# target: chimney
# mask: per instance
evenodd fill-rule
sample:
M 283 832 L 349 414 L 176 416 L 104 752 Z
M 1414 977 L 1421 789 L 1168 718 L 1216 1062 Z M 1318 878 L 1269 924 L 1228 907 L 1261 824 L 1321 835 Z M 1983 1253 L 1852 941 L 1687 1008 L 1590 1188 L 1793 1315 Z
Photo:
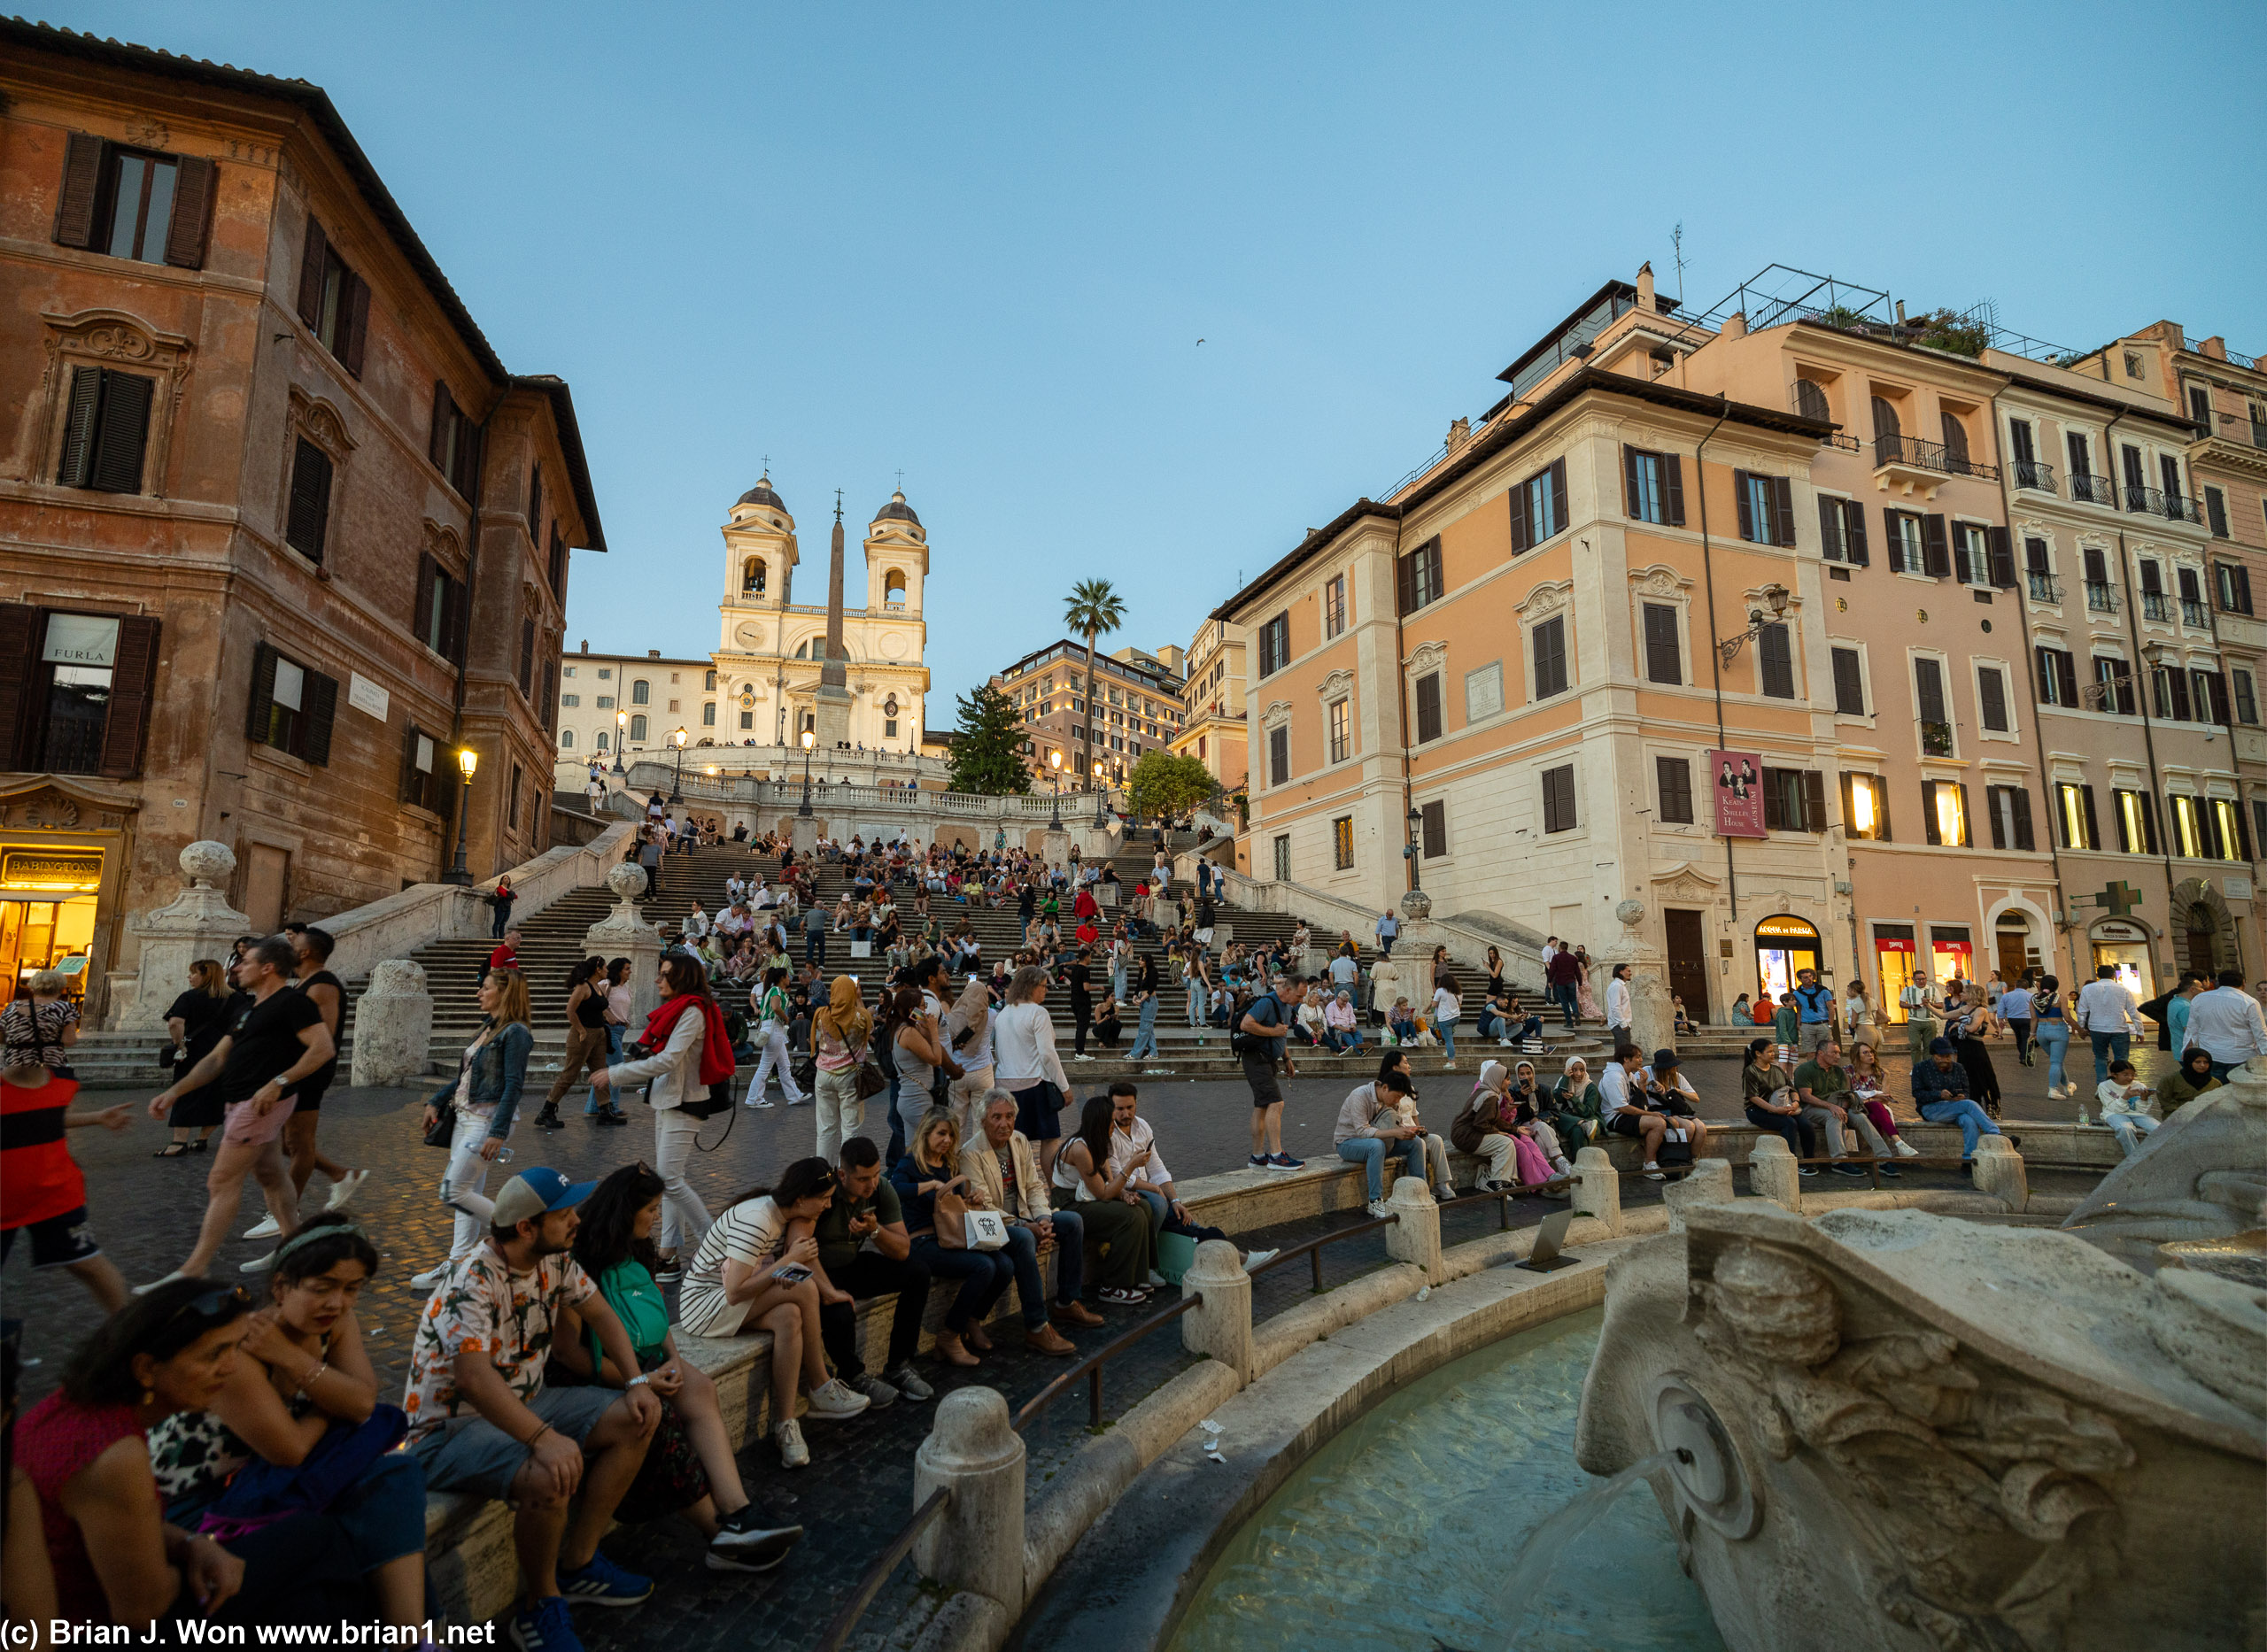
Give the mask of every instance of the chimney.
M 589 650 L 587 639 L 582 639 L 580 645 L 580 652 L 587 656 Z
M 653 649 L 648 651 L 648 658 L 657 660 L 661 658 L 661 652 L 657 649 Z
M 1896 301 L 1894 308 L 1896 322 L 1900 326 L 1906 325 L 1907 320 L 1906 305 L 1903 300 Z
M 1747 324 L 1744 312 L 1735 312 L 1727 317 L 1719 333 L 1720 337 L 1725 339 L 1736 339 L 1746 336 Z
M 1471 440 L 1471 429 L 1469 419 L 1459 415 L 1451 425 L 1445 441 L 1445 452 L 1451 457 L 1460 451 Z
M 1642 265 L 1636 277 L 1637 307 L 1642 311 L 1652 313 L 1656 310 L 1655 285 L 1652 265 L 1648 261 Z
M 2215 336 L 2201 342 L 2197 346 L 2199 352 L 2210 359 L 2224 362 L 2228 359 L 2224 336 Z

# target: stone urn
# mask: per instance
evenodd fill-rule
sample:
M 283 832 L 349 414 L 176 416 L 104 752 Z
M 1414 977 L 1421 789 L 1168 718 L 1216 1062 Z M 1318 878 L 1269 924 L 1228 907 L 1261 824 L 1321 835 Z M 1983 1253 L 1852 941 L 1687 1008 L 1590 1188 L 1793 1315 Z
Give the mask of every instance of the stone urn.
M 136 944 L 136 974 L 111 973 L 111 1024 L 114 1030 L 161 1031 L 166 1023 L 164 1011 L 185 984 L 189 966 L 197 959 L 227 957 L 233 939 L 249 928 L 250 917 L 232 908 L 221 886 L 236 867 L 236 859 L 228 844 L 199 839 L 182 847 L 177 861 L 190 884 L 167 905 L 129 918 L 126 927 Z
M 1399 904 L 1402 918 L 1411 922 L 1420 922 L 1429 919 L 1432 907 L 1430 897 L 1420 888 L 1413 888 L 1405 894 Z

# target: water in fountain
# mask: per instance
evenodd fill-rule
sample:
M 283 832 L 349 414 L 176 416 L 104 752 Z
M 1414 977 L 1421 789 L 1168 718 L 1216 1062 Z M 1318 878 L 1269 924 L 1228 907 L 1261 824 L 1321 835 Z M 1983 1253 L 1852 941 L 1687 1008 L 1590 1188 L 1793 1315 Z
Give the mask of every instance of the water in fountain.
M 1551 1574 L 1567 1548 L 1627 1490 L 1650 1474 L 1677 1461 L 1681 1453 L 1671 1449 L 1646 1457 L 1574 1497 L 1543 1521 L 1530 1535 L 1513 1571 L 1495 1601 L 1498 1617 L 1514 1626 L 1505 1647 L 1513 1652 L 1526 1643 L 1522 1632 L 1527 1619 L 1538 1610 Z

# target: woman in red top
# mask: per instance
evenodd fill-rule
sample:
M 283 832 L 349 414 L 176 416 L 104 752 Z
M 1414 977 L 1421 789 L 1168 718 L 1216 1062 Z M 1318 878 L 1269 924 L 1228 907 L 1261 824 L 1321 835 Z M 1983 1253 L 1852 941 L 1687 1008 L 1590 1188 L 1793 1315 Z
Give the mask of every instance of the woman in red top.
M 126 1304 L 128 1292 L 123 1278 L 86 1231 L 84 1178 L 65 1140 L 66 1129 L 98 1124 L 115 1132 L 128 1127 L 129 1108 L 124 1104 L 97 1112 L 69 1108 L 79 1084 L 35 1061 L 0 1072 L 0 1117 L 4 1117 L 4 1135 L 0 1135 L 0 1260 L 4 1260 L 20 1230 L 28 1230 L 34 1269 L 65 1267 L 112 1313 Z
M 166 1523 L 145 1432 L 166 1416 L 209 1408 L 231 1374 L 248 1324 L 249 1297 L 239 1288 L 189 1278 L 159 1285 L 111 1316 L 75 1354 L 63 1373 L 62 1386 L 20 1418 L 13 1440 L 16 1463 L 35 1490 L 61 1617 L 84 1624 L 116 1623 L 143 1632 L 164 1619 L 220 1616 L 229 1621 L 315 1623 L 369 1619 L 373 1613 L 337 1524 L 324 1515 L 290 1515 L 223 1545 Z

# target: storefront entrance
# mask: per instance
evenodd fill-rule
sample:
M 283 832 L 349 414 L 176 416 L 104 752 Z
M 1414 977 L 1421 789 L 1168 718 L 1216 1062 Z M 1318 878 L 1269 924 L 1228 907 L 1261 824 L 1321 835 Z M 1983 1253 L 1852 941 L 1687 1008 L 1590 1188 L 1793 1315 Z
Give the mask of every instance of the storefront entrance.
M 64 973 L 74 1000 L 83 997 L 103 868 L 102 850 L 50 850 L 25 845 L 0 845 L 0 1003 L 13 999 L 29 976 L 50 968 Z
M 1947 984 L 1955 980 L 1972 983 L 1977 979 L 1971 930 L 1966 925 L 1930 925 L 1929 930 L 1930 958 L 1929 970 L 1934 992 L 1939 998 Z
M 2118 980 L 2134 993 L 2136 1000 L 2144 1002 L 2155 997 L 2154 973 L 2147 932 L 2142 925 L 2130 919 L 2101 919 L 2092 925 L 2089 934 L 2094 972 L 2106 966 L 2115 969 Z
M 1876 923 L 1873 931 L 1878 975 L 1876 1015 L 1888 1024 L 1899 1024 L 1909 1019 L 1900 998 L 1916 969 L 1916 945 L 1912 924 Z
M 1759 922 L 1754 933 L 1755 956 L 1760 991 L 1776 1003 L 1781 996 L 1795 989 L 1797 974 L 1804 969 L 1821 969 L 1822 955 L 1818 930 L 1810 922 L 1791 915 L 1776 915 Z

